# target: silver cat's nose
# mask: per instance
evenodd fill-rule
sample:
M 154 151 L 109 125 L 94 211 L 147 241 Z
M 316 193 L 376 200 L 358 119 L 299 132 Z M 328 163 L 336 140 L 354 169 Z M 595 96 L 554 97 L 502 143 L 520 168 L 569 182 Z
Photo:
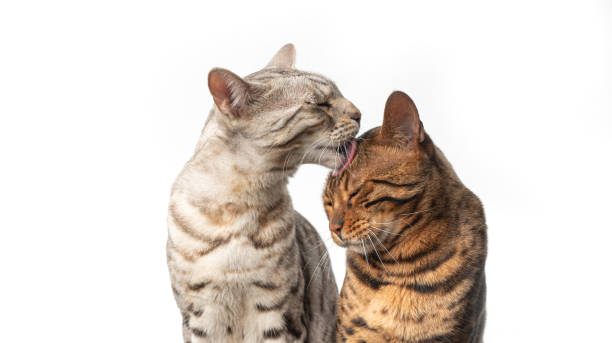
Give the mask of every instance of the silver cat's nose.
M 358 124 L 361 118 L 361 113 L 357 107 L 351 102 L 347 100 L 346 101 L 344 111 L 344 113 L 348 115 L 350 119 L 355 120 Z

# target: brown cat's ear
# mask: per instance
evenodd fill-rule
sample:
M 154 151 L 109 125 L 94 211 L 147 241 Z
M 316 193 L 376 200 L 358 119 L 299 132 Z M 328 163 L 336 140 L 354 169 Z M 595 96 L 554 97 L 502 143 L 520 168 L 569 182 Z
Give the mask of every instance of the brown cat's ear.
M 219 68 L 213 68 L 208 75 L 208 86 L 215 103 L 217 107 L 222 113 L 236 117 L 244 117 L 246 114 L 246 109 L 248 102 L 250 87 L 248 83 L 231 71 Z
M 266 66 L 265 68 L 277 68 L 292 69 L 294 68 L 296 52 L 294 45 L 290 43 L 288 43 L 281 48 L 274 56 Z
M 425 135 L 416 106 L 410 97 L 406 94 L 400 91 L 394 91 L 388 98 L 385 106 L 383 123 L 381 131 L 381 136 L 385 138 L 407 142 L 416 142 L 420 143 L 424 141 Z

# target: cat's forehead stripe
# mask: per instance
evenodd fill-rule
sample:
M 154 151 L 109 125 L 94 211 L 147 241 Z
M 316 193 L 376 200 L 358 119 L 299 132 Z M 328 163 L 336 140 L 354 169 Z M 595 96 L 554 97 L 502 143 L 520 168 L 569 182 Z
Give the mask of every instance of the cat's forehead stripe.
M 329 80 L 319 75 L 295 70 L 291 71 L 267 70 L 262 70 L 262 71 L 252 74 L 246 77 L 247 80 L 260 81 L 276 80 L 290 78 L 302 78 L 311 82 L 330 87 L 333 83 Z
M 285 75 L 272 71 L 259 75 L 259 74 L 247 77 L 247 79 L 253 82 L 270 83 L 274 88 L 283 87 L 288 82 L 298 85 L 303 85 L 309 88 L 314 93 L 315 97 L 310 100 L 313 101 L 325 101 L 333 94 L 336 89 L 335 85 L 331 81 L 320 78 L 313 74 L 307 74 Z

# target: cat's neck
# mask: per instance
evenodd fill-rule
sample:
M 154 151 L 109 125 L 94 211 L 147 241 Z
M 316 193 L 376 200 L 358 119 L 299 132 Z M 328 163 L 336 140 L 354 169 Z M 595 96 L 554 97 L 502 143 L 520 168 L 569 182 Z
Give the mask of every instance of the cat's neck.
M 260 203 L 276 199 L 287 194 L 288 174 L 271 171 L 265 156 L 261 156 L 261 152 L 242 136 L 232 133 L 216 112 L 212 111 L 203 130 L 194 154 L 186 166 L 184 171 L 185 177 L 193 181 L 188 183 L 194 192 L 205 198 L 215 197 L 230 202 Z

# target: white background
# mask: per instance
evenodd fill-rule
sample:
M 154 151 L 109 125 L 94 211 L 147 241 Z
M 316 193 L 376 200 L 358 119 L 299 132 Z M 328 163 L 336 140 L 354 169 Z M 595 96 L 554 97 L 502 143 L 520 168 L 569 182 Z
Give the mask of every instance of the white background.
M 165 262 L 166 210 L 170 184 L 191 154 L 212 102 L 204 81 L 209 69 L 219 65 L 244 76 L 262 67 L 283 43 L 296 43 L 298 68 L 329 75 L 363 113 L 362 131 L 381 124 L 384 101 L 390 92 L 399 88 L 414 97 L 426 129 L 454 165 L 463 182 L 482 199 L 488 219 L 490 247 L 487 265 L 488 293 L 487 342 L 610 341 L 611 194 L 612 100 L 612 3 L 608 1 L 493 1 L 351 2 L 243 2 L 121 1 L 3 1 L 0 5 L 0 324 L 0 342 L 180 342 L 180 319 L 170 289 Z M 317 166 L 303 166 L 289 184 L 295 207 L 317 227 L 325 239 L 329 236 L 320 197 L 327 171 Z M 344 274 L 343 251 L 327 240 L 339 284 Z

